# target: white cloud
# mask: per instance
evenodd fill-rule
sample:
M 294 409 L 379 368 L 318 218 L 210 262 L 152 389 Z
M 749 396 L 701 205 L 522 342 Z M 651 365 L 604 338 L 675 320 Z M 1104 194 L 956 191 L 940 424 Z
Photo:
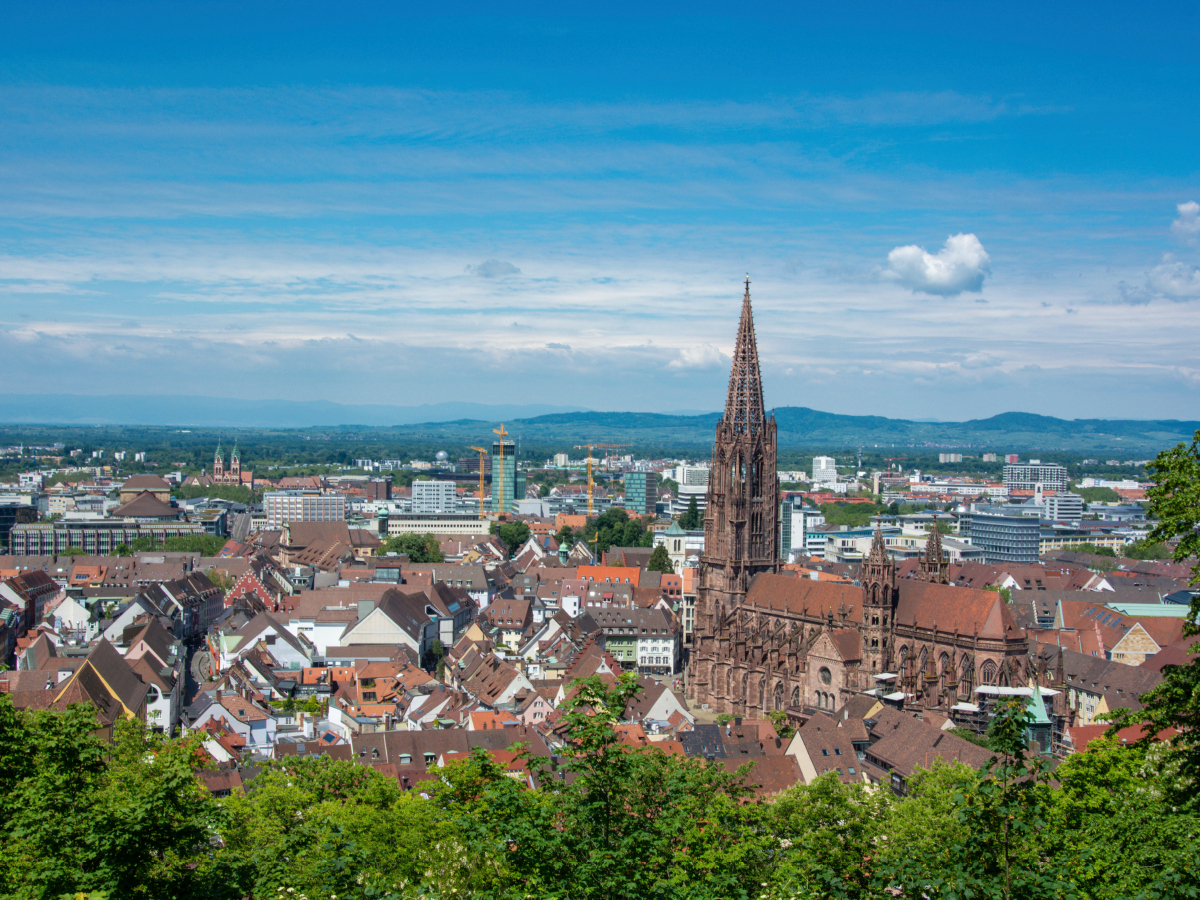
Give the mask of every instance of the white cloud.
M 1185 300 L 1200 297 L 1200 269 L 1176 260 L 1168 254 L 1163 257 L 1163 262 L 1151 271 L 1148 280 L 1151 289 L 1173 300 Z
M 1200 236 L 1200 204 L 1195 201 L 1188 201 L 1177 205 L 1178 217 L 1172 222 L 1171 231 L 1179 239 L 1187 243 L 1195 243 Z
M 678 351 L 677 356 L 667 364 L 667 368 L 680 370 L 685 369 L 704 369 L 722 365 L 729 360 L 714 344 L 702 344 L 696 346 L 683 348 Z
M 888 255 L 888 267 L 883 274 L 884 278 L 895 282 L 917 293 L 945 296 L 956 296 L 964 292 L 981 292 L 985 275 L 990 274 L 990 258 L 976 235 L 961 233 L 947 238 L 944 247 L 934 255 L 915 245 L 894 248 Z
M 494 259 L 489 259 L 476 266 L 468 266 L 467 271 L 483 278 L 495 278 L 520 274 L 520 269 L 508 262 Z

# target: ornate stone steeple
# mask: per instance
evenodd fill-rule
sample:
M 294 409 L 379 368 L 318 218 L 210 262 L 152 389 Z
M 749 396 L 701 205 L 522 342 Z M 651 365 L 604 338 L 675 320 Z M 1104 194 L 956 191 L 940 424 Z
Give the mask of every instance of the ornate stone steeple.
M 750 281 L 747 275 L 737 339 L 734 351 L 724 419 L 733 435 L 757 435 L 765 424 L 762 388 L 749 287 Z
M 705 696 L 711 687 L 708 682 L 720 621 L 743 603 L 748 585 L 756 574 L 778 571 L 780 533 L 779 522 L 780 506 L 776 459 L 776 426 L 774 418 L 765 414 L 751 302 L 747 277 L 724 415 L 717 425 L 709 479 L 705 517 L 705 548 L 700 567 L 694 647 L 693 696 Z M 731 702 L 745 702 L 740 696 Z
M 929 536 L 924 553 L 919 562 L 917 576 L 918 580 L 939 584 L 949 584 L 949 564 L 944 558 L 940 532 L 938 524 L 935 520 L 931 523 Z
M 224 472 L 224 464 L 222 451 L 219 441 L 214 457 L 212 476 L 214 478 L 219 478 L 223 476 Z
M 880 673 L 889 669 L 891 662 L 895 612 L 898 596 L 895 565 L 888 555 L 881 529 L 877 527 L 870 550 L 862 565 L 861 578 L 863 595 L 864 661 L 872 673 Z

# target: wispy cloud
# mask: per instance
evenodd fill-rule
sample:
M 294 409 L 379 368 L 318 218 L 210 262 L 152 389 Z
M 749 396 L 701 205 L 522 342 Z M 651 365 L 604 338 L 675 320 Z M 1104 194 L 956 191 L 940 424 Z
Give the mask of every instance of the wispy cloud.
M 27 360 L 12 388 L 71 389 L 82 380 L 108 392 L 205 378 L 215 389 L 342 399 L 361 388 L 362 371 L 401 394 L 417 384 L 431 400 L 463 399 L 499 378 L 515 389 L 562 402 L 594 395 L 598 371 L 609 393 L 636 409 L 720 407 L 739 305 L 739 276 L 750 269 L 769 403 L 805 403 L 847 411 L 880 412 L 881 391 L 895 404 L 929 404 L 1000 378 L 1051 387 L 1063 371 L 1121 372 L 1128 395 L 1192 369 L 1197 353 L 1181 335 L 1200 326 L 1200 305 L 1164 304 L 1165 289 L 1147 286 L 1146 246 L 1165 240 L 1162 210 L 1180 196 L 1178 185 L 1100 187 L 1083 179 L 963 173 L 894 160 L 899 144 L 974 133 L 989 123 L 1060 111 L 947 91 L 777 98 L 755 102 L 548 103 L 510 92 L 450 93 L 380 89 L 84 90 L 33 86 L 0 88 L 7 151 L 0 163 L 0 345 Z M 1121 281 L 1141 285 L 1148 301 L 1134 322 L 1119 304 L 1086 303 Z M 939 297 L 979 291 L 987 278 L 988 304 L 897 303 L 895 285 Z M 910 244 L 915 234 L 945 234 L 948 226 L 964 230 L 932 252 Z M 1163 271 L 1176 293 L 1189 291 L 1187 269 Z M 1070 308 L 1077 345 L 1055 339 Z M 1153 209 L 1145 225 L 1113 210 Z M 1063 219 L 1089 240 L 1064 237 Z M 909 392 L 918 381 L 939 391 Z

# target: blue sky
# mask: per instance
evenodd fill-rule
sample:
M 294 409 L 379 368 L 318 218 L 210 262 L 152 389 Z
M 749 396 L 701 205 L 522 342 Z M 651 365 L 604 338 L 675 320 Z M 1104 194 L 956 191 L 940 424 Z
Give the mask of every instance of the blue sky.
M 455 15 L 415 16 L 402 5 L 288 3 L 5 5 L 0 21 L 0 350 L 10 359 L 4 391 L 192 394 L 410 404 L 451 400 L 577 404 L 598 409 L 714 409 L 722 404 L 744 273 L 750 271 L 768 404 L 903 417 L 974 418 L 1014 409 L 1063 416 L 1200 417 L 1200 104 L 1194 42 L 1200 21 L 1197 5 L 1124 6 L 893 4 L 644 5 L 496 4 L 444 4 Z

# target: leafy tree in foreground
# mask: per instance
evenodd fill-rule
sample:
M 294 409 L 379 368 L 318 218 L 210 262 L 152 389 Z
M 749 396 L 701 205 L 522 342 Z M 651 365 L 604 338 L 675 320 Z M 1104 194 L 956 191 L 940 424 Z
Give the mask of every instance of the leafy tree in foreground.
M 1187 665 L 1163 667 L 1163 681 L 1153 690 L 1139 698 L 1144 708 L 1136 712 L 1121 710 L 1112 717 L 1114 730 L 1128 724 L 1141 723 L 1145 731 L 1144 743 L 1148 743 L 1164 729 L 1172 728 L 1178 731 L 1170 743 L 1181 777 L 1176 803 L 1200 811 L 1200 659 L 1198 642 L 1192 648 L 1193 657 Z M 1200 434 L 1199 430 L 1190 445 L 1181 444 L 1159 454 L 1147 468 L 1155 483 L 1147 492 L 1150 513 L 1159 519 L 1147 542 L 1177 541 L 1173 558 L 1180 562 L 1195 560 L 1200 554 Z M 1200 635 L 1200 595 L 1193 597 L 1183 633 L 1188 639 Z M 1200 562 L 1193 566 L 1191 584 L 1200 583 Z
M 958 826 L 935 854 L 920 857 L 901 852 L 880 870 L 881 887 L 899 889 L 905 897 L 944 898 L 995 898 L 1005 900 L 1071 897 L 1078 895 L 1056 860 L 1047 859 L 1041 852 L 1042 833 L 1046 826 L 1050 764 L 1046 759 L 1027 757 L 1026 730 L 1031 717 L 1021 700 L 1000 705 L 989 732 L 989 740 L 997 755 L 984 768 L 976 785 L 952 796 L 953 814 Z
M 827 775 L 761 803 L 752 796 L 753 762 L 734 773 L 720 762 L 681 757 L 621 742 L 615 728 L 639 688 L 632 675 L 611 684 L 596 677 L 572 684 L 559 721 L 567 746 L 555 763 L 530 754 L 514 765 L 479 749 L 406 792 L 392 776 L 356 762 L 314 756 L 270 761 L 243 790 L 216 801 L 193 775 L 202 759 L 197 736 L 170 740 L 133 721 L 120 722 L 111 743 L 99 739 L 91 707 L 19 713 L 7 694 L 0 701 L 0 899 L 53 900 L 80 893 L 101 897 L 230 900 L 294 897 L 382 900 L 433 898 L 641 900 L 940 898 L 1063 898 L 1160 900 L 1199 896 L 1200 814 L 1176 805 L 1189 783 L 1170 747 L 1102 741 L 1061 763 L 1050 782 L 1047 762 L 1025 756 L 1027 716 L 1021 703 L 1003 707 L 988 738 L 997 756 L 981 771 L 939 762 L 909 777 L 904 797 Z

